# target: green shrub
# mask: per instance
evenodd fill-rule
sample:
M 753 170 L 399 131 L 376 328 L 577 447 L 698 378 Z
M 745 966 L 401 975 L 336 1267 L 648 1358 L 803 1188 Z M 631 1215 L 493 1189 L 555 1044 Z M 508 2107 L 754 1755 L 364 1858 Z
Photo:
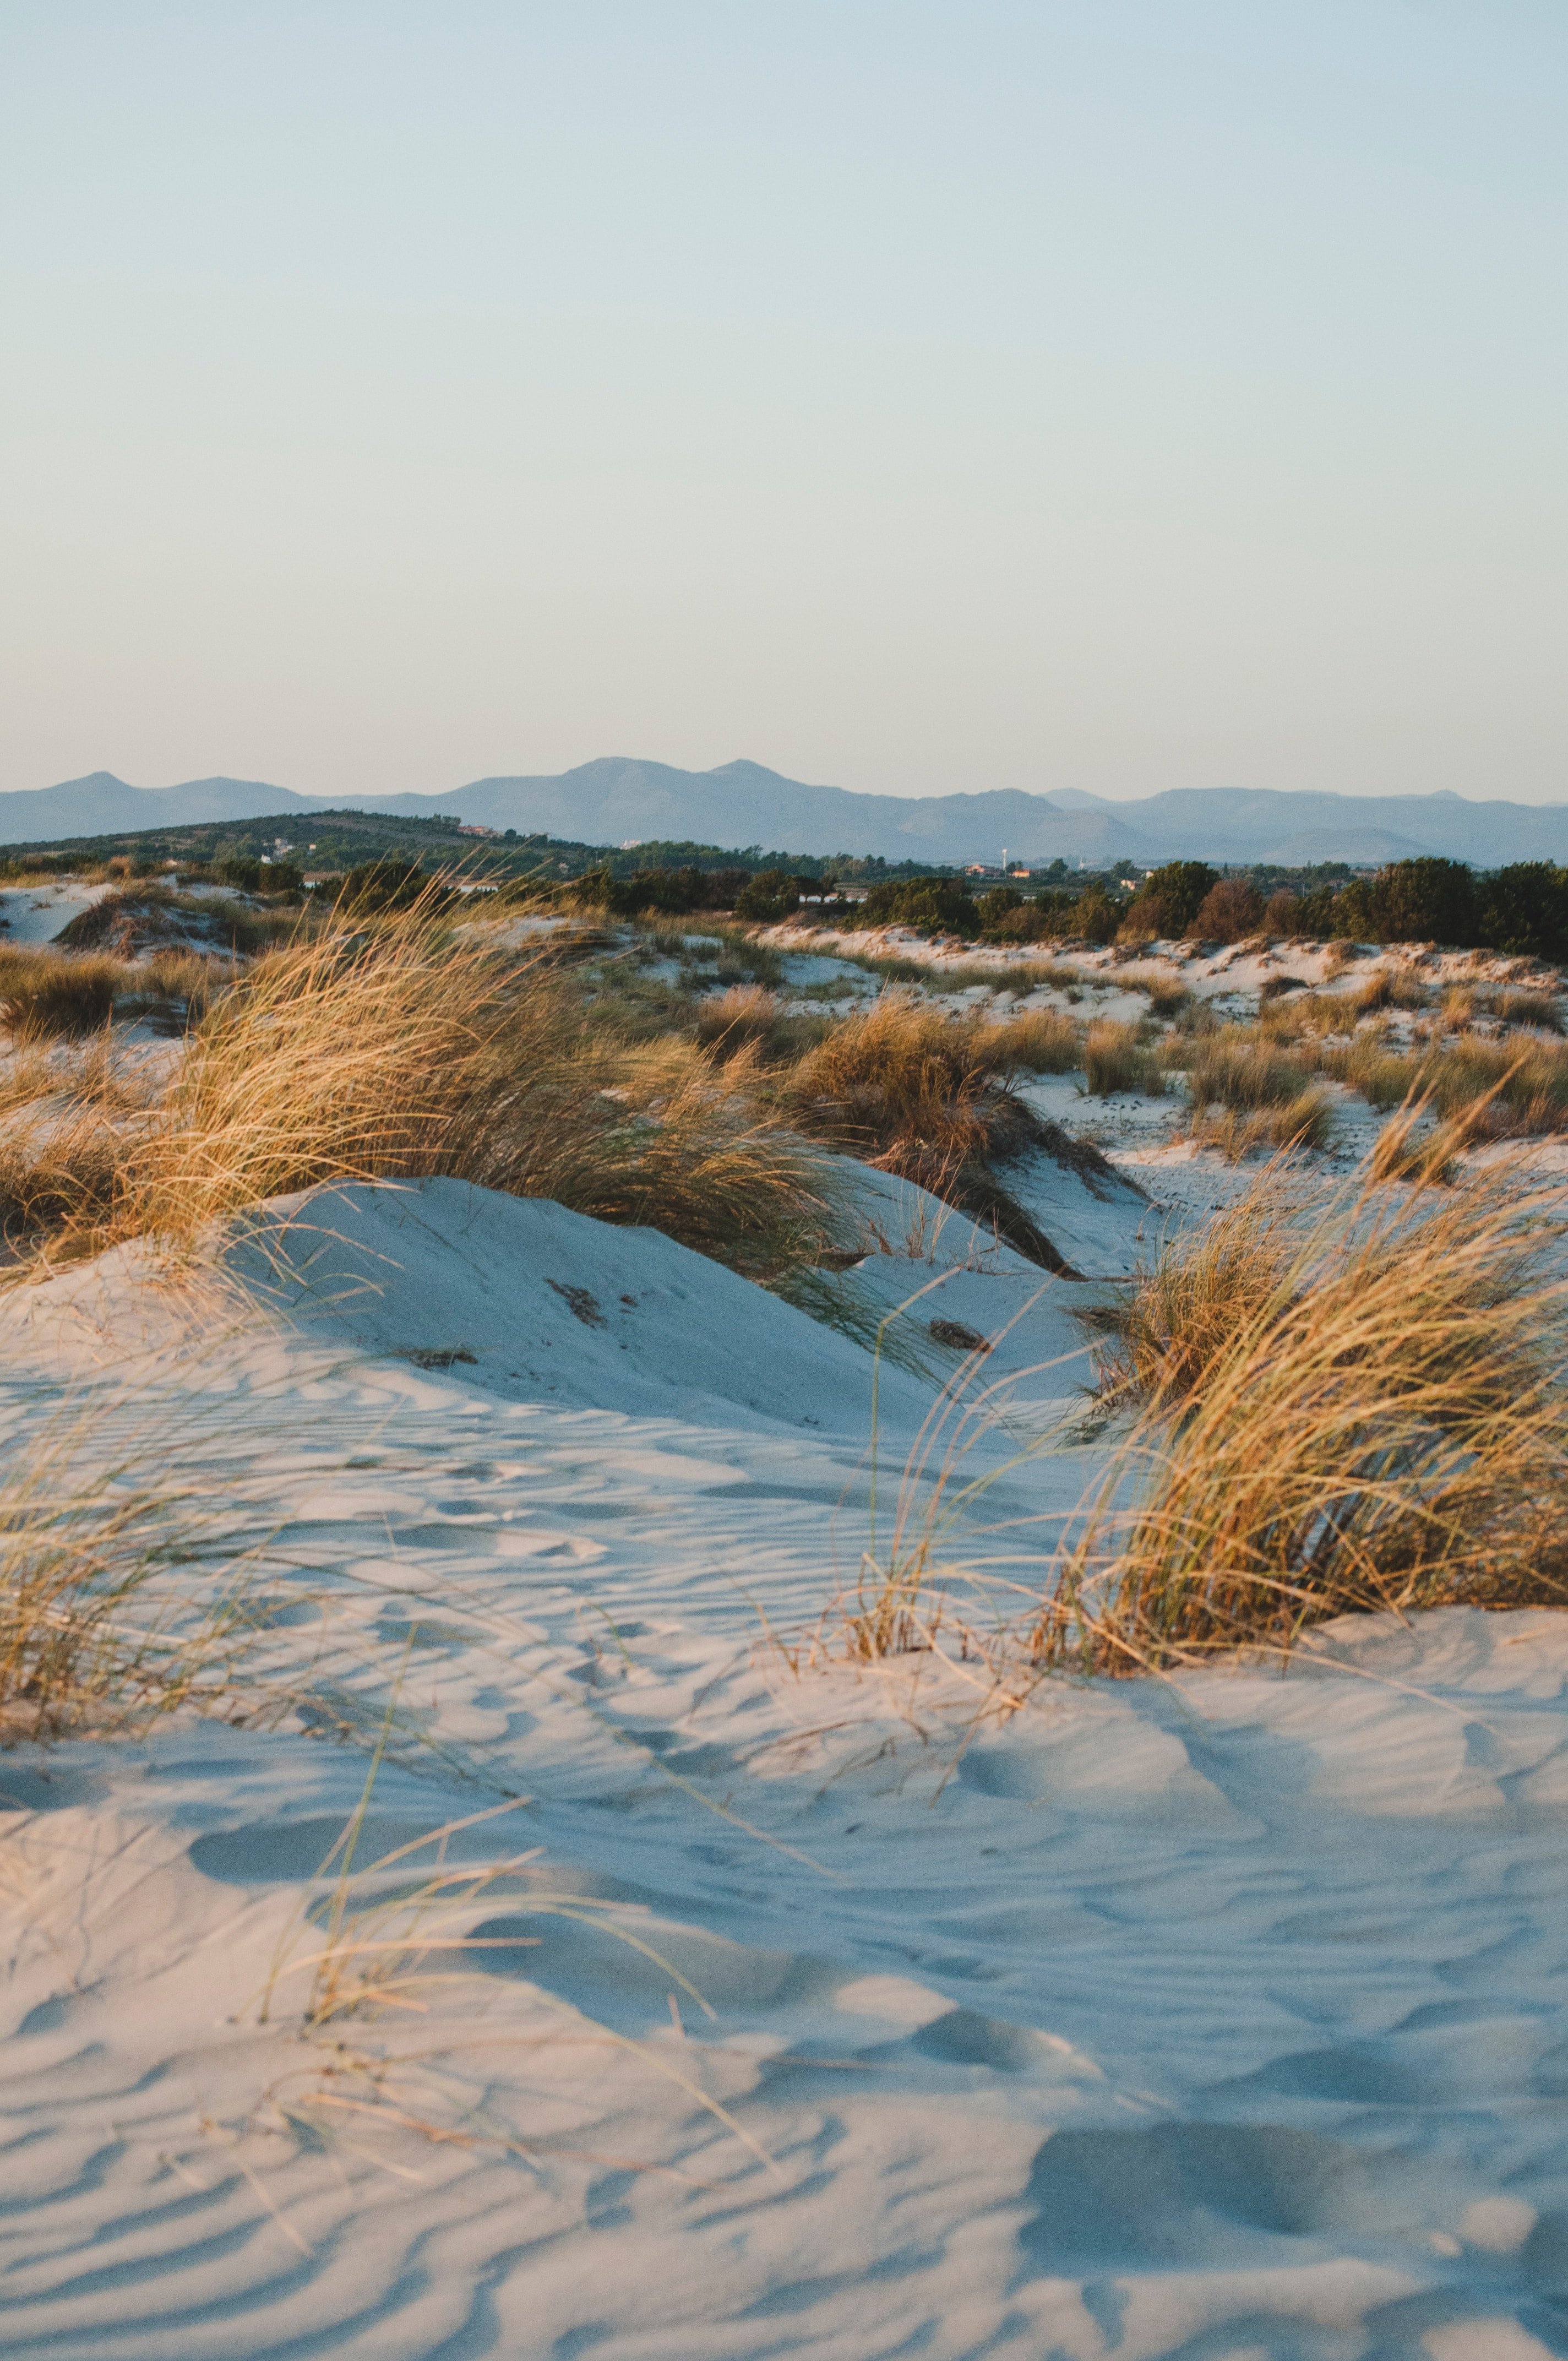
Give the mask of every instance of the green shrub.
M 1149 874 L 1128 912 L 1128 921 L 1145 922 L 1149 935 L 1180 938 L 1189 934 L 1208 895 L 1220 882 L 1217 873 L 1206 862 L 1179 861 L 1164 864 Z
M 1358 939 L 1386 941 L 1432 940 L 1464 947 L 1476 941 L 1477 907 L 1474 875 L 1466 863 L 1431 855 L 1387 864 L 1372 880 L 1354 879 L 1339 895 L 1338 908 L 1347 933 Z
M 946 877 L 885 883 L 872 887 L 858 908 L 857 922 L 865 926 L 897 924 L 927 930 L 954 933 L 966 939 L 979 935 L 981 920 L 964 880 Z
M 1545 861 L 1513 863 L 1479 881 L 1476 886 L 1476 941 L 1510 955 L 1557 960 L 1568 955 L 1568 871 Z

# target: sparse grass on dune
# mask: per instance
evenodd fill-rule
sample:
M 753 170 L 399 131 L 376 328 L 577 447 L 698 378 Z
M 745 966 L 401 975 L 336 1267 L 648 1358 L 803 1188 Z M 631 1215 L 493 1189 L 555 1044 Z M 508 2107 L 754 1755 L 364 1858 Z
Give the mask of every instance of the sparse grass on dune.
M 757 939 L 742 926 L 721 918 L 687 920 L 645 917 L 637 921 L 637 933 L 661 954 L 688 964 L 717 966 L 724 982 L 748 982 L 778 987 L 784 980 L 784 958 L 778 949 Z
M 1042 1666 L 1133 1674 L 1252 1645 L 1287 1654 L 1308 1625 L 1338 1613 L 1468 1602 L 1498 1606 L 1568 1597 L 1557 1507 L 1568 1465 L 1568 1280 L 1553 1275 L 1547 1255 L 1561 1203 L 1511 1204 L 1491 1179 L 1446 1192 L 1375 1191 L 1334 1201 L 1300 1229 L 1282 1266 L 1279 1230 L 1266 1201 L 1231 1218 L 1230 1319 L 1214 1325 L 1206 1285 L 1191 1289 L 1200 1316 L 1185 1322 L 1199 1367 L 1180 1390 L 1156 1388 L 1141 1422 L 1117 1454 L 1032 1633 L 1033 1656 Z M 1166 1282 L 1148 1314 L 1157 1371 L 1171 1323 L 1158 1310 L 1181 1300 L 1180 1279 Z
M 104 1718 L 120 1727 L 192 1703 L 216 1710 L 230 1697 L 236 1643 L 244 1639 L 242 1588 L 233 1577 L 157 1607 L 144 1594 L 169 1565 L 189 1556 L 192 1538 L 212 1521 L 192 1483 L 168 1466 L 168 1437 L 142 1450 L 140 1465 L 104 1459 L 101 1417 L 69 1406 L 40 1431 L 29 1432 L 26 1451 L 0 1450 L 0 1740 L 44 1739 Z

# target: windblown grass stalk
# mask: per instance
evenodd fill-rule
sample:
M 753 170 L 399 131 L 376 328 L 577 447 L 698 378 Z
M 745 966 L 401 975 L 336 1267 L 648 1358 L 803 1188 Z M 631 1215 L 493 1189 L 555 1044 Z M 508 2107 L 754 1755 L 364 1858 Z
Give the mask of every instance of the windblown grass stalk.
M 1335 1200 L 1302 1230 L 1282 1272 L 1273 1221 L 1264 1206 L 1250 1216 L 1269 1246 L 1255 1294 L 1179 1402 L 1157 1391 L 1136 1430 L 1118 1451 L 1038 1616 L 1030 1647 L 1041 1665 L 1130 1674 L 1252 1645 L 1287 1655 L 1306 1625 L 1345 1611 L 1409 1610 L 1454 1601 L 1503 1605 L 1568 1598 L 1568 1566 L 1557 1507 L 1568 1465 L 1568 1284 L 1550 1260 L 1563 1206 L 1557 1196 L 1506 1202 L 1495 1175 L 1445 1193 L 1369 1191 Z

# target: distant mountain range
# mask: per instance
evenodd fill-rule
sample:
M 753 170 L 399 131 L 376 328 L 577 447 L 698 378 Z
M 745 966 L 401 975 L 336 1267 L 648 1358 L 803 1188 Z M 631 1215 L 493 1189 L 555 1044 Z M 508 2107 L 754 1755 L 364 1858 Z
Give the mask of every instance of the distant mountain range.
M 1486 866 L 1534 858 L 1568 862 L 1568 806 L 1470 801 L 1453 794 L 1372 797 L 1235 788 L 1172 789 L 1137 801 L 1113 802 L 1071 788 L 1044 797 L 1011 789 L 910 798 L 801 784 L 745 760 L 699 774 L 630 758 L 601 758 L 558 775 L 488 777 L 444 794 L 306 796 L 266 783 L 212 777 L 161 789 L 139 789 L 105 772 L 46 788 L 0 793 L 0 843 L 35 842 L 197 822 L 354 808 L 410 817 L 455 814 L 469 822 L 598 844 L 663 838 L 819 854 L 840 852 L 956 864 L 1012 855 L 1036 864 L 1055 858 L 1098 866 L 1113 858 L 1148 863 L 1178 856 L 1233 862 L 1377 862 L 1439 852 Z

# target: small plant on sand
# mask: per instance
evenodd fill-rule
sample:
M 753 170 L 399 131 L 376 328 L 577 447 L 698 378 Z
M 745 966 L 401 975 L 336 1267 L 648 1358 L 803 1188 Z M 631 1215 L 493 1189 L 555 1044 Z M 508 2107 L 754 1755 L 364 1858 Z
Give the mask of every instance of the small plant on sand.
M 1336 1614 L 1462 1602 L 1499 1605 L 1563 1598 L 1568 1569 L 1555 1508 L 1568 1467 L 1568 1282 L 1553 1269 L 1550 1252 L 1563 1208 L 1552 1198 L 1509 1202 L 1491 1178 L 1446 1191 L 1376 1190 L 1334 1199 L 1300 1226 L 1282 1268 L 1268 1207 L 1252 1216 L 1270 1243 L 1261 1284 L 1183 1397 L 1157 1390 L 1135 1432 L 1119 1449 L 1042 1608 L 1030 1644 L 1039 1664 L 1130 1674 L 1254 1644 L 1287 1656 L 1306 1626 Z

